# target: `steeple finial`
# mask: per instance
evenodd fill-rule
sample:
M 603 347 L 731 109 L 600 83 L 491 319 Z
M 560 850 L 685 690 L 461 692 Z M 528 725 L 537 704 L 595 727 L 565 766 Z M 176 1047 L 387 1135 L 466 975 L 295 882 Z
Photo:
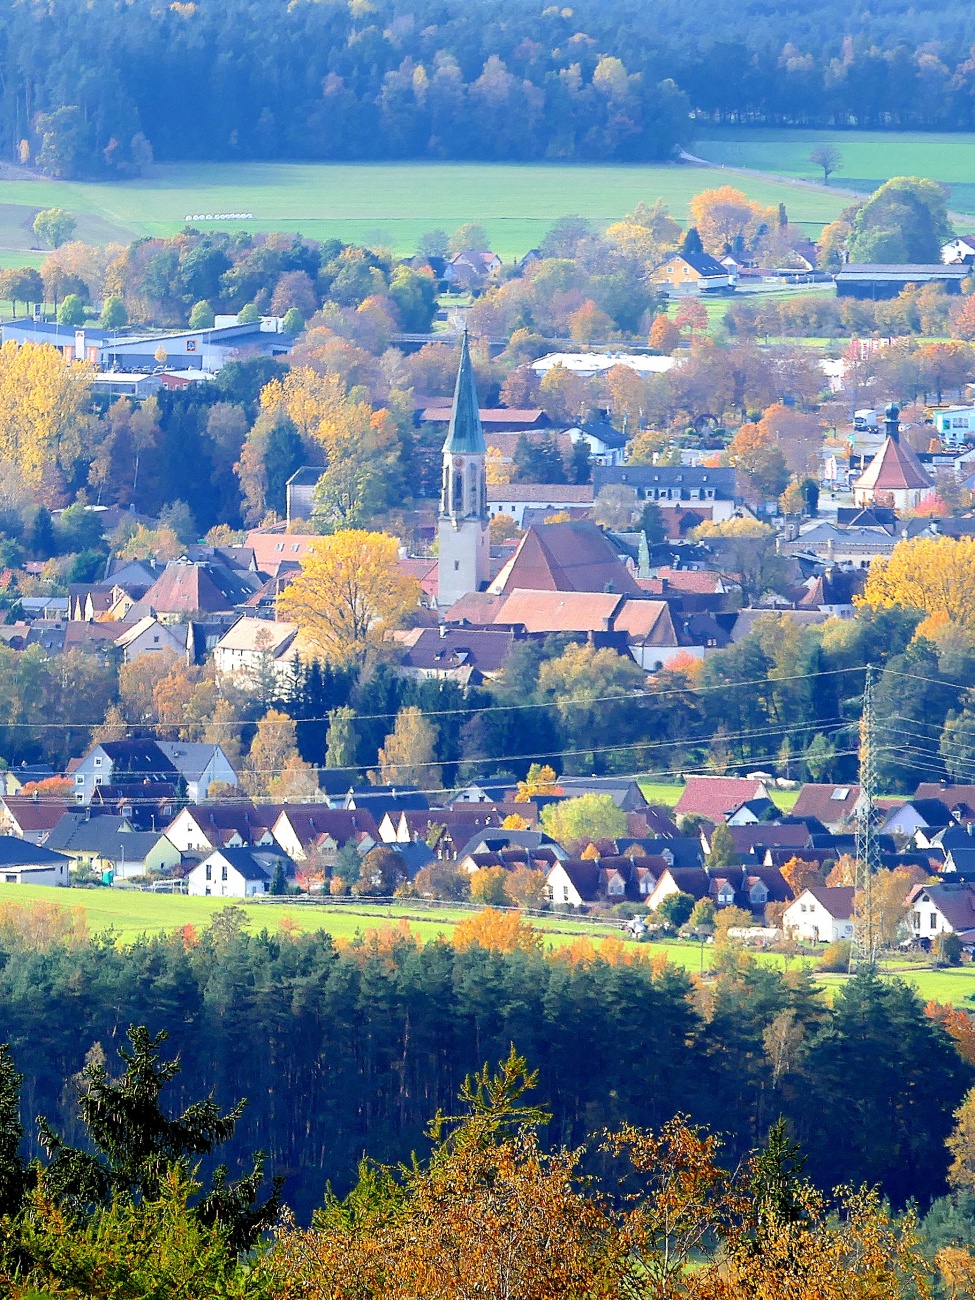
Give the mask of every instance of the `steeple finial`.
M 468 332 L 465 327 L 449 425 L 443 453 L 469 455 L 473 454 L 486 455 L 487 449 L 484 439 L 479 413 L 479 405 L 473 368 L 470 357 Z

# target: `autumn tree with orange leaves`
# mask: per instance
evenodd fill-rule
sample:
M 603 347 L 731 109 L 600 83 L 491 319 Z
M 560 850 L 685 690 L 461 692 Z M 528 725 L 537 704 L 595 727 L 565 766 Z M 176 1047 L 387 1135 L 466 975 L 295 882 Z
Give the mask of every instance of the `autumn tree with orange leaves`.
M 311 1230 L 282 1232 L 266 1265 L 274 1292 L 285 1300 L 380 1296 L 385 1300 L 459 1300 L 462 1296 L 522 1300 L 897 1300 L 928 1295 L 927 1266 L 917 1249 L 913 1217 L 895 1220 L 876 1192 L 844 1192 L 827 1199 L 803 1177 L 801 1156 L 779 1121 L 764 1146 L 736 1173 L 722 1166 L 720 1140 L 678 1115 L 656 1132 L 627 1125 L 603 1137 L 600 1154 L 611 1163 L 621 1195 L 612 1201 L 583 1176 L 583 1150 L 544 1147 L 537 1135 L 549 1116 L 526 1098 L 538 1079 L 513 1049 L 494 1075 L 486 1067 L 463 1084 L 461 1116 L 436 1115 L 429 1128 L 432 1150 L 429 1160 L 396 1169 L 364 1162 L 358 1184 L 344 1201 L 330 1194 Z

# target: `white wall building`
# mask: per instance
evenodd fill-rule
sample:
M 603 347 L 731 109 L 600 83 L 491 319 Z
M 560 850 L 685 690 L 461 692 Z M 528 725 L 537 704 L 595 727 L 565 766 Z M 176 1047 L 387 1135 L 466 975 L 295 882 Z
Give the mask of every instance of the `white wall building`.
M 851 938 L 853 933 L 853 922 L 852 917 L 854 888 L 845 886 L 807 888 L 784 911 L 782 924 L 785 932 L 797 940 L 814 943 L 827 943 Z

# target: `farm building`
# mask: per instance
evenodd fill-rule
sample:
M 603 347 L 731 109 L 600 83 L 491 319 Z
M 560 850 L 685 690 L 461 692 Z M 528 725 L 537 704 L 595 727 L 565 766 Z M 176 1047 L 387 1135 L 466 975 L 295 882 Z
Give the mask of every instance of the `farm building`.
M 897 265 L 852 263 L 844 266 L 835 276 L 838 296 L 877 300 L 897 297 L 908 284 L 921 285 L 939 282 L 949 294 L 960 294 L 962 281 L 970 275 L 970 267 L 963 265 L 929 264 L 909 264 Z

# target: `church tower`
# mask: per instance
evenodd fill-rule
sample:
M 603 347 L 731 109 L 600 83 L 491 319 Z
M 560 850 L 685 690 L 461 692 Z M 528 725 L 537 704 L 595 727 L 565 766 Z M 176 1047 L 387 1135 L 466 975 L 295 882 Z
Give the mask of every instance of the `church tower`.
M 467 335 L 465 331 L 447 436 L 443 448 L 443 473 L 439 524 L 438 605 L 447 607 L 467 593 L 479 590 L 490 579 L 490 539 L 485 476 L 487 450 L 480 421 L 478 400 Z

